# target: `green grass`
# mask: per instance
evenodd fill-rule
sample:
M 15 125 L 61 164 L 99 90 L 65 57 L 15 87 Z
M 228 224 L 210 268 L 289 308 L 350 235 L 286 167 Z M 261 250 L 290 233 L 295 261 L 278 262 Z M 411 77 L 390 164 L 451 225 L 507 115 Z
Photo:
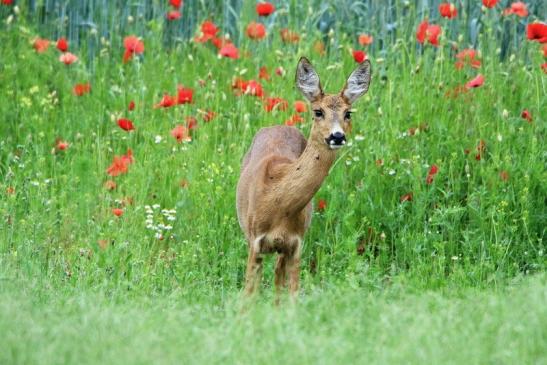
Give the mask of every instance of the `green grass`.
M 282 363 L 293 364 L 329 364 L 352 363 L 387 364 L 547 364 L 547 308 L 545 304 L 547 295 L 545 275 L 541 275 L 498 290 L 448 290 L 443 292 L 431 291 L 409 294 L 406 287 L 396 286 L 386 290 L 364 290 L 360 288 L 336 287 L 309 289 L 296 306 L 286 304 L 278 308 L 274 307 L 270 297 L 244 307 L 236 296 L 232 295 L 218 304 L 211 304 L 208 300 L 190 301 L 179 293 L 149 297 L 129 298 L 124 295 L 73 289 L 61 293 L 46 289 L 40 284 L 26 285 L 22 288 L 3 281 L 0 291 L 0 331 L 3 335 L 0 364 L 47 363 L 88 364 L 106 363 L 137 364 L 191 363 L 212 364 L 238 363 L 261 364 Z
M 56 48 L 39 55 L 29 45 L 35 34 L 23 17 L 0 32 L 0 307 L 0 364 L 35 363 L 371 363 L 546 364 L 545 247 L 547 176 L 545 171 L 546 79 L 538 65 L 544 61 L 536 43 L 526 41 L 510 60 L 500 64 L 489 22 L 480 37 L 482 68 L 456 71 L 448 39 L 442 39 L 440 48 L 415 49 L 414 34 L 409 33 L 381 54 L 371 53 L 373 78 L 369 92 L 355 107 L 352 136 L 315 199 L 328 202 L 325 211 L 316 211 L 303 250 L 302 289 L 296 306 L 286 302 L 277 309 L 272 304 L 272 259 L 267 259 L 262 292 L 253 304 L 240 299 L 247 249 L 235 213 L 235 191 L 241 159 L 259 128 L 282 123 L 292 116 L 292 102 L 303 99 L 293 85 L 294 68 L 300 55 L 307 55 L 315 66 L 327 92 L 338 92 L 355 65 L 349 50 L 356 43 L 345 34 L 332 34 L 332 46 L 323 58 L 312 51 L 319 34 L 303 34 L 299 45 L 283 45 L 275 28 L 267 42 L 242 41 L 240 60 L 219 59 L 213 46 L 184 42 L 168 52 L 160 46 L 161 30 L 149 23 L 144 58 L 121 64 L 123 50 L 103 44 L 100 57 L 67 67 L 59 62 Z M 258 97 L 234 95 L 231 86 L 234 77 L 257 79 L 260 66 L 267 66 L 273 80 L 261 81 L 267 94 L 288 99 L 289 110 L 267 113 Z M 146 226 L 145 205 L 177 210 L 172 230 L 160 241 Z M 163 110 L 153 108 L 165 92 L 175 94 L 178 83 L 194 89 L 194 103 Z M 197 116 L 199 128 L 192 133 L 192 143 L 178 144 L 169 132 L 188 116 Z M 131 148 L 135 159 L 127 174 L 111 178 L 105 173 L 113 158 Z M 481 72 L 486 84 L 451 98 L 445 96 Z M 92 93 L 78 98 L 72 94 L 73 84 L 90 81 Z M 129 134 L 114 123 L 121 116 L 133 120 L 136 129 Z M 432 163 L 440 168 L 431 186 L 425 182 Z M 55 151 L 57 137 L 71 143 L 67 151 Z M 203 111 L 216 111 L 217 117 L 208 124 L 202 120 Z M 299 127 L 307 135 L 311 118 L 307 112 Z M 475 159 L 481 139 L 486 144 L 480 160 Z M 112 178 L 118 186 L 110 192 L 103 185 Z M 532 123 L 520 117 L 524 108 L 532 114 Z M 120 218 L 111 213 L 118 206 L 125 210 Z M 288 72 L 282 78 L 274 70 L 281 66 Z M 130 100 L 136 103 L 135 112 L 126 111 Z M 412 192 L 412 201 L 401 202 L 401 197 Z M 408 129 L 428 126 L 412 136 Z M 409 19 L 407 29 L 416 29 Z

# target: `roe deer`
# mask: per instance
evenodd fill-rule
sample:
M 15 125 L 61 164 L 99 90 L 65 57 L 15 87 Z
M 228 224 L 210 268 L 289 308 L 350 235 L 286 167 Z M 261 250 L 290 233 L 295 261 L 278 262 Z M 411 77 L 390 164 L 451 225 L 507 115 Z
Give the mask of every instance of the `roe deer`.
M 295 127 L 279 126 L 263 128 L 255 135 L 250 149 L 242 160 L 241 173 L 237 188 L 237 212 L 240 225 L 245 234 L 249 249 L 245 290 L 247 294 L 253 293 L 261 280 L 263 254 L 278 253 L 275 271 L 275 284 L 278 301 L 281 289 L 286 286 L 287 276 L 289 280 L 289 291 L 294 299 L 298 289 L 301 251 L 303 237 L 311 222 L 312 212 L 311 200 L 320 187 L 336 157 L 336 150 L 346 143 L 345 135 L 351 128 L 351 105 L 358 98 L 367 92 L 371 76 L 371 68 L 368 60 L 360 64 L 350 75 L 342 91 L 338 94 L 327 95 L 323 93 L 318 75 L 308 60 L 302 56 L 297 66 L 296 75 L 296 86 L 310 102 L 314 120 L 308 141 Z

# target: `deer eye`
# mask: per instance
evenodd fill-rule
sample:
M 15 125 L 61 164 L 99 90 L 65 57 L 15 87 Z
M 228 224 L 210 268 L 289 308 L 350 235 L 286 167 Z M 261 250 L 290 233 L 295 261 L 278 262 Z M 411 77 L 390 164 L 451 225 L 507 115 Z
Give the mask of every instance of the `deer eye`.
M 346 120 L 352 119 L 351 118 L 351 113 L 350 111 L 346 111 L 344 117 Z
M 322 118 L 324 115 L 323 111 L 319 109 L 318 110 L 314 110 L 314 114 L 316 118 Z

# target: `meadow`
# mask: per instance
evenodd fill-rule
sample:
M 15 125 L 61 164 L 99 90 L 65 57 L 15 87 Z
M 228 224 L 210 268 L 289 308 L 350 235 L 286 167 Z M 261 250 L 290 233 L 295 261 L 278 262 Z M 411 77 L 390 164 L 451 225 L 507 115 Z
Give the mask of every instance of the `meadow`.
M 373 17 L 369 26 L 334 21 L 331 30 L 316 27 L 329 11 L 315 13 L 311 1 L 279 1 L 270 15 L 253 2 L 240 2 L 237 22 L 226 25 L 211 14 L 183 23 L 198 1 L 163 1 L 151 21 L 127 14 L 107 37 L 91 28 L 76 34 L 52 20 L 40 25 L 27 2 L 0 1 L 0 364 L 172 363 L 403 364 L 547 364 L 547 282 L 544 238 L 547 212 L 545 128 L 547 80 L 545 6 L 531 1 L 527 11 L 506 1 L 456 1 L 446 14 L 436 6 L 424 9 L 411 1 L 397 7 L 397 34 Z M 250 299 L 242 297 L 247 249 L 235 212 L 235 190 L 242 158 L 260 127 L 291 124 L 308 136 L 312 115 L 294 85 L 295 66 L 302 55 L 311 59 L 326 92 L 339 92 L 351 71 L 366 57 L 372 61 L 372 82 L 368 93 L 355 104 L 352 133 L 314 201 L 313 221 L 304 243 L 300 293 L 296 304 L 285 298 L 279 306 L 273 304 L 273 258 L 267 258 L 260 295 Z

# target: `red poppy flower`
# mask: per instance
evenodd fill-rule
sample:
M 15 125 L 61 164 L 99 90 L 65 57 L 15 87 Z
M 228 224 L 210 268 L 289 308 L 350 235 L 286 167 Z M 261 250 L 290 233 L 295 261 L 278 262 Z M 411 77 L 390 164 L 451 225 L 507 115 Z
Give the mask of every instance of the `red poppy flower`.
M 13 0 L 2 0 L 2 4 L 5 5 L 13 5 Z
M 430 169 L 426 178 L 426 184 L 430 185 L 433 181 L 435 176 L 438 172 L 439 170 L 437 166 L 438 165 L 433 164 Z
M 201 32 L 201 36 L 194 39 L 197 42 L 202 43 L 212 39 L 215 38 L 219 30 L 215 24 L 213 22 L 209 21 L 204 21 L 201 26 L 200 28 Z
M 192 140 L 189 134 L 189 129 L 186 127 L 182 125 L 178 125 L 172 130 L 171 131 L 171 135 L 176 139 L 178 143 L 186 142 L 190 142 Z
M 229 39 L 223 38 L 222 38 L 215 37 L 211 38 L 211 41 L 216 48 L 220 50 L 222 47 L 228 44 L 232 43 Z
M 295 124 L 302 123 L 304 120 L 305 119 L 298 114 L 293 114 L 289 119 L 284 122 L 285 125 L 290 126 L 294 126 Z
M 290 30 L 286 28 L 284 28 L 280 30 L 280 32 L 281 38 L 283 42 L 288 43 L 295 43 L 299 42 L 300 38 L 300 37 L 297 33 Z
M 210 111 L 205 112 L 203 116 L 203 118 L 204 122 L 210 122 L 216 117 L 216 113 L 214 111 L 208 110 Z
M 416 38 L 419 43 L 422 44 L 425 42 L 427 29 L 429 25 L 427 21 L 423 21 L 418 25 L 416 33 Z
M 532 23 L 527 25 L 527 38 L 530 40 L 537 41 L 540 43 L 546 43 L 547 41 L 547 24 L 541 23 Z
M 265 111 L 270 112 L 274 110 L 274 109 L 282 111 L 285 111 L 288 107 L 288 102 L 285 100 L 281 98 L 277 97 L 268 97 L 270 98 L 266 98 L 264 106 Z
M 319 211 L 324 211 L 326 209 L 327 205 L 326 201 L 323 199 L 319 199 L 317 209 Z
M 112 164 L 108 167 L 106 171 L 108 175 L 115 177 L 121 174 L 127 173 L 129 164 L 133 163 L 132 150 L 128 148 L 126 155 L 118 156 L 114 156 Z
M 479 87 L 483 85 L 484 81 L 484 77 L 481 73 L 474 78 L 465 84 L 465 86 L 467 89 Z
M 60 38 L 57 42 L 56 46 L 59 51 L 63 52 L 67 52 L 68 50 L 68 43 L 66 39 L 64 38 Z
M 181 104 L 192 103 L 193 95 L 193 89 L 189 88 L 186 88 L 182 86 L 178 86 L 178 94 L 177 98 L 178 104 Z
M 352 52 L 354 60 L 358 63 L 360 63 L 365 62 L 363 61 L 367 59 L 367 56 L 365 52 L 360 50 L 353 50 L 353 52 Z
M 270 76 L 269 74 L 266 66 L 262 66 L 259 70 L 259 78 L 265 80 L 270 80 Z
M 437 25 L 432 25 L 428 26 L 426 34 L 428 38 L 429 43 L 435 46 L 438 46 L 439 44 L 438 38 L 441 32 L 441 26 Z
M 132 150 L 130 149 L 128 149 L 125 155 L 122 155 L 121 158 L 129 164 L 134 162 Z
M 454 4 L 450 3 L 441 3 L 439 6 L 439 12 L 441 16 L 450 19 L 456 17 L 458 13 L 456 8 Z
M 123 60 L 124 63 L 128 62 L 134 55 L 135 54 L 141 54 L 145 51 L 144 43 L 141 41 L 135 36 L 131 35 L 124 38 L 124 43 L 125 51 L 124 55 Z
M 144 52 L 144 43 L 141 41 L 135 36 L 131 35 L 124 38 L 124 45 L 125 49 L 131 52 L 139 54 Z
M 261 2 L 256 5 L 256 11 L 259 16 L 266 16 L 266 17 L 272 14 L 275 10 L 275 6 L 272 4 L 268 2 Z
M 369 35 L 365 34 L 361 34 L 358 38 L 358 43 L 362 46 L 364 46 L 369 45 L 373 43 L 373 37 Z
M 405 194 L 400 197 L 400 202 L 402 203 L 407 201 L 409 202 L 413 200 L 413 193 L 411 192 L 406 194 Z
M 280 67 L 277 67 L 275 71 L 276 75 L 283 77 L 285 75 L 285 71 L 283 67 L 279 66 Z
M 288 119 L 284 122 L 284 125 L 289 126 L 294 126 L 296 124 L 293 120 L 292 117 Z
M 547 63 L 543 63 L 541 66 L 541 68 L 543 71 L 543 72 L 547 74 Z
M 38 53 L 43 53 L 48 49 L 50 41 L 46 39 L 36 38 L 33 43 L 33 47 L 36 51 Z
M 131 120 L 123 118 L 119 119 L 118 119 L 117 123 L 120 128 L 126 131 L 130 131 L 135 129 L 133 124 Z
M 181 18 L 181 12 L 176 10 L 171 10 L 173 11 L 169 11 L 166 15 L 167 20 L 172 21 L 177 20 Z
M 187 126 L 187 127 L 189 130 L 193 130 L 197 128 L 198 124 L 197 126 L 198 123 L 196 118 L 192 116 L 187 116 L 185 119 Z
M 294 104 L 295 111 L 298 113 L 303 113 L 307 111 L 307 106 L 305 102 L 301 101 L 295 101 Z
M 531 113 L 526 109 L 524 109 L 521 114 L 521 117 L 526 120 L 530 123 L 534 120 L 533 119 Z
M 161 101 L 153 106 L 155 107 L 153 108 L 161 108 L 159 107 L 166 108 L 171 107 L 177 104 L 177 99 L 174 97 L 167 94 L 164 94 L 164 95 Z
M 91 89 L 90 83 L 86 83 L 82 84 L 76 84 L 73 88 L 73 93 L 77 96 L 82 96 L 85 94 L 89 93 Z
M 130 101 L 130 103 L 128 105 L 128 111 L 133 111 L 135 108 L 135 103 L 134 101 Z
M 254 80 L 249 80 L 249 81 L 246 88 L 244 92 L 249 95 L 253 96 L 262 97 L 263 95 L 263 90 L 262 86 L 258 81 Z
M 78 61 L 78 57 L 73 54 L 69 52 L 65 52 L 59 57 L 59 61 L 64 63 L 64 64 L 68 66 L 77 61 Z
M 113 214 L 118 217 L 122 216 L 124 212 L 123 209 L 119 208 L 113 208 L 112 211 Z
M 229 43 L 221 48 L 219 51 L 219 54 L 224 57 L 235 59 L 239 59 L 239 50 L 231 43 Z
M 245 90 L 248 84 L 248 82 L 244 80 L 244 79 L 240 77 L 236 77 L 232 82 L 232 89 L 236 89 Z
M 171 6 L 177 9 L 181 7 L 183 3 L 183 1 L 181 0 L 171 0 L 169 1 Z
M 213 37 L 211 40 L 211 41 L 216 48 L 220 50 L 222 48 L 225 46 L 232 44 L 232 42 L 227 38 L 223 38 Z
M 67 141 L 64 141 L 60 139 L 58 139 L 56 143 L 56 149 L 60 151 L 64 151 L 68 149 L 70 145 Z
M 246 34 L 249 38 L 254 39 L 263 39 L 266 35 L 266 30 L 264 25 L 253 21 L 247 26 L 246 30 Z
M 431 25 L 426 21 L 422 21 L 419 25 L 417 29 L 416 36 L 417 41 L 422 44 L 423 44 L 427 38 L 427 41 L 431 44 L 435 46 L 439 46 L 438 38 L 440 34 L 442 29 L 439 25 Z
M 263 90 L 262 86 L 258 81 L 254 80 L 245 81 L 244 79 L 240 78 L 235 78 L 232 84 L 232 88 L 237 90 L 236 95 L 242 95 L 242 94 L 260 97 L 264 96 L 263 95 Z
M 488 8 L 492 8 L 497 4 L 498 0 L 482 0 L 483 5 Z
M 201 26 L 201 30 L 205 36 L 206 35 L 211 36 L 211 37 L 216 35 L 216 34 L 219 30 L 215 24 L 213 22 L 209 21 L 204 21 Z
M 461 69 L 467 64 L 474 68 L 479 68 L 481 65 L 481 61 L 477 59 L 476 60 L 477 52 L 473 49 L 465 49 L 455 55 L 458 60 L 455 64 L 456 69 Z
M 505 9 L 503 14 L 505 15 L 509 15 L 514 14 L 520 17 L 524 17 L 528 16 L 528 11 L 527 6 L 525 3 L 518 1 L 520 2 L 516 2 L 512 3 L 510 8 Z

